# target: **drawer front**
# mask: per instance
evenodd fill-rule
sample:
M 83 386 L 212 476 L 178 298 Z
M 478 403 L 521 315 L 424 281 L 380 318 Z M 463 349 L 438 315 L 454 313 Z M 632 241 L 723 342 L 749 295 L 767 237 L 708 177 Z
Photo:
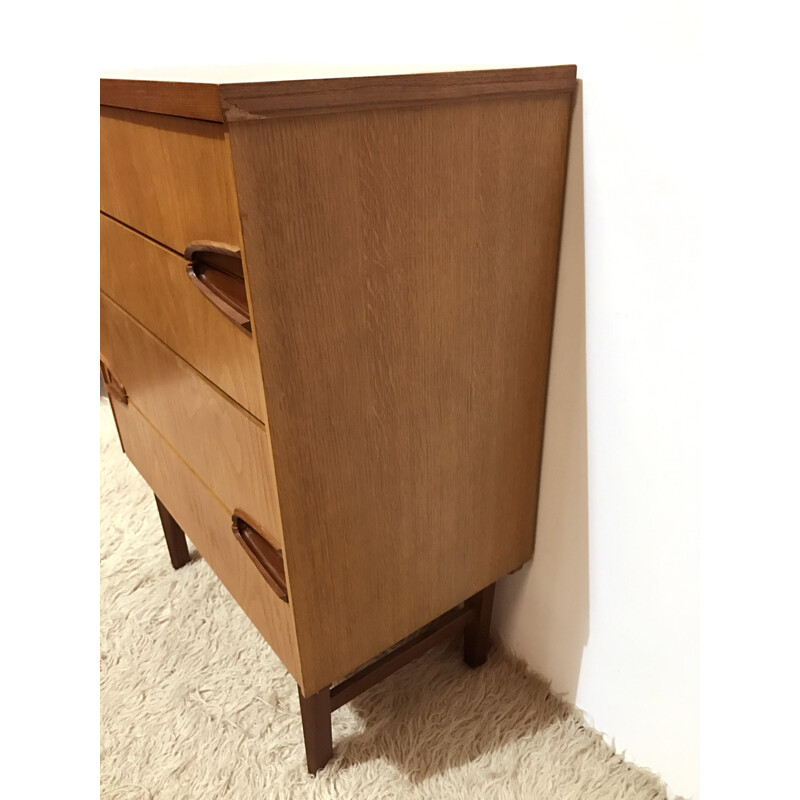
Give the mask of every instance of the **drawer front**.
M 126 454 L 260 632 L 296 680 L 300 680 L 295 633 L 291 605 L 281 601 L 269 587 L 234 535 L 231 526 L 232 509 L 225 506 L 204 488 L 166 441 L 132 404 L 124 405 L 116 401 L 113 408 Z
M 181 253 L 194 240 L 212 240 L 240 247 L 240 232 L 232 167 L 223 127 L 219 124 L 106 107 L 101 107 L 100 145 L 100 198 L 101 210 Z
M 122 385 L 129 400 L 166 439 L 190 467 L 226 507 L 243 511 L 264 531 L 273 545 L 282 548 L 281 526 L 270 445 L 264 426 L 233 403 L 189 365 L 176 355 L 105 295 L 101 293 L 101 357 L 118 383 Z
M 264 422 L 266 415 L 258 355 L 254 338 L 232 322 L 198 290 L 188 277 L 185 259 L 108 217 L 100 215 L 100 289 L 238 403 Z

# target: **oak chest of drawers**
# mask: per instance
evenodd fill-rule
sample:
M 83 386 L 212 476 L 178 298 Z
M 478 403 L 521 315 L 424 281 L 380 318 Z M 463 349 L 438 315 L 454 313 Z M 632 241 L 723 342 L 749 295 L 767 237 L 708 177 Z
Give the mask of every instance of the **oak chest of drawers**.
M 530 558 L 533 546 L 569 127 L 576 80 L 574 66 L 487 71 L 350 77 L 265 71 L 234 83 L 202 76 L 195 82 L 136 77 L 101 80 L 101 364 L 123 448 L 156 495 L 174 566 L 187 561 L 185 532 L 298 682 L 310 771 L 320 768 L 331 755 L 329 712 L 442 637 L 464 631 L 467 663 L 485 660 L 494 582 Z

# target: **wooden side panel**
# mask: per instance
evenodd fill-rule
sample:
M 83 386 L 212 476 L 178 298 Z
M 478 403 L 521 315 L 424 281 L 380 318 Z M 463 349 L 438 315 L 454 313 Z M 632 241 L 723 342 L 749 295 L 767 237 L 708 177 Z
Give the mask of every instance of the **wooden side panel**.
M 197 290 L 187 277 L 185 259 L 106 216 L 100 215 L 100 286 L 104 292 L 171 348 L 261 421 L 267 419 L 257 349 L 253 338 L 226 319 L 216 307 Z
M 552 93 L 486 101 L 231 124 L 229 130 L 249 273 L 254 320 L 264 345 L 260 349 L 286 549 L 306 692 L 315 692 L 529 559 L 533 543 L 572 95 Z
M 281 527 L 272 462 L 269 456 L 269 441 L 263 425 L 236 406 L 189 365 L 173 353 L 114 302 L 101 292 L 101 351 L 104 360 L 125 387 L 130 403 L 140 410 L 231 512 L 239 508 L 255 521 L 280 549 L 282 545 Z
M 204 239 L 239 245 L 239 226 L 230 175 L 229 156 L 221 124 L 101 106 L 100 146 L 101 151 L 100 188 L 101 210 L 181 253 L 191 241 Z
M 116 403 L 114 409 L 119 428 L 125 442 L 127 455 L 251 620 L 295 678 L 301 680 L 291 607 L 277 598 L 234 537 L 231 527 L 231 511 L 204 488 L 197 478 L 168 443 L 133 404 L 123 405 Z

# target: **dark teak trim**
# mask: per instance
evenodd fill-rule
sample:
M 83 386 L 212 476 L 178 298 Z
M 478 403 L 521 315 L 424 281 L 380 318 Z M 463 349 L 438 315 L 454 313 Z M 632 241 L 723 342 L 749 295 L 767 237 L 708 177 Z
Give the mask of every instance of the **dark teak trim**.
M 474 668 L 480 666 L 486 661 L 490 644 L 490 630 L 495 584 L 493 583 L 468 599 L 465 604 L 473 613 L 472 620 L 465 630 L 464 647 L 464 660 L 469 666 Z
M 303 727 L 308 772 L 314 775 L 326 765 L 333 755 L 331 723 L 331 703 L 330 688 L 326 687 L 306 699 L 298 687 L 301 716 Z
M 575 65 L 554 66 L 348 77 L 330 77 L 294 80 L 255 81 L 240 83 L 202 83 L 150 80 L 105 78 L 100 80 L 100 104 L 104 105 L 215 122 L 235 122 L 276 117 L 419 105 L 544 92 L 575 92 L 577 69 Z
M 218 85 L 212 84 L 146 80 L 100 79 L 100 104 L 134 110 L 178 116 L 221 123 L 223 119 Z
M 282 552 L 269 542 L 265 534 L 257 528 L 254 522 L 240 511 L 236 510 L 232 517 L 232 529 L 235 536 L 268 585 L 283 602 L 288 602 L 288 596 Z
M 154 495 L 172 565 L 176 570 L 189 563 L 190 559 L 186 537 L 182 529 L 157 496 Z
M 186 249 L 184 255 L 188 262 L 187 275 L 195 287 L 228 319 L 249 335 L 252 331 L 243 267 L 240 248 L 223 243 L 207 241 L 193 241 Z
M 112 371 L 101 356 L 100 363 L 101 375 L 105 383 L 107 394 L 123 405 L 128 405 L 128 396 L 125 388 Z
M 231 84 L 219 86 L 224 119 L 228 122 L 233 122 L 289 116 L 410 106 L 428 105 L 434 103 L 505 97 L 540 92 L 573 92 L 576 85 L 576 65 L 547 67 L 424 73 L 420 74 L 355 77 Z

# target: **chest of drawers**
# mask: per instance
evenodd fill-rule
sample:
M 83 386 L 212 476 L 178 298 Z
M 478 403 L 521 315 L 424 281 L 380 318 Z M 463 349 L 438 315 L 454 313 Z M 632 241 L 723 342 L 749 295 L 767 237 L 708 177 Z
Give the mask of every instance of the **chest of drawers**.
M 331 756 L 330 712 L 443 636 L 464 632 L 467 663 L 478 665 L 486 656 L 494 582 L 532 557 L 569 128 L 575 84 L 574 66 L 469 72 L 351 76 L 266 70 L 239 81 L 202 75 L 193 82 L 158 76 L 101 79 L 101 364 L 123 449 L 156 494 L 173 565 L 187 561 L 185 532 L 298 682 L 309 769 L 316 772 Z

